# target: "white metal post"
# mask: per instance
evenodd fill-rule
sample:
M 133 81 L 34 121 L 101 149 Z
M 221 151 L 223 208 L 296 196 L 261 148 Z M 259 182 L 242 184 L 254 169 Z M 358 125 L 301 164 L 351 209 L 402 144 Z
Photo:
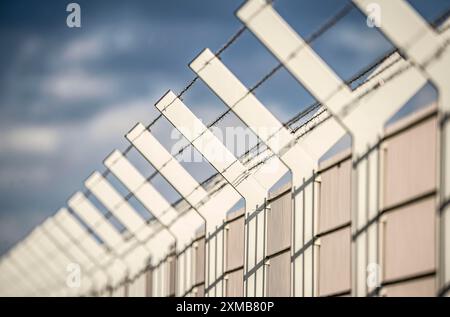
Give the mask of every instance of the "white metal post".
M 448 295 L 450 291 L 450 217 L 449 213 L 450 189 L 450 148 L 448 144 L 450 137 L 450 127 L 449 123 L 450 111 L 450 76 L 449 72 L 450 66 L 450 52 L 448 48 L 450 37 L 449 30 L 439 33 L 432 29 L 428 23 L 405 1 L 367 0 L 353 0 L 363 13 L 369 14 L 368 5 L 373 2 L 379 6 L 381 15 L 381 30 L 413 63 L 414 69 L 420 72 L 434 84 L 438 91 L 439 97 L 438 101 L 440 130 L 438 143 L 440 147 L 438 174 L 438 207 L 440 217 L 438 247 L 438 295 Z M 398 23 L 399 19 L 403 23 Z
M 409 67 L 409 63 L 400 58 L 387 69 L 373 79 L 370 84 L 352 91 L 291 27 L 284 21 L 272 7 L 262 0 L 249 0 L 237 13 L 238 17 L 300 83 L 346 127 L 353 137 L 353 158 L 354 162 L 353 181 L 353 233 L 354 237 L 353 276 L 353 291 L 355 295 L 363 296 L 367 294 L 366 277 L 366 267 L 371 262 L 376 262 L 376 245 L 371 242 L 375 240 L 376 233 L 372 228 L 367 231 L 371 234 L 370 239 L 365 231 L 355 237 L 355 234 L 365 227 L 371 218 L 376 217 L 378 203 L 376 175 L 365 175 L 367 160 L 359 160 L 377 143 L 383 132 L 384 123 L 398 110 L 426 83 L 426 79 L 416 69 Z M 377 155 L 372 154 L 369 159 L 371 167 L 377 164 Z M 369 179 L 370 183 L 358 183 L 358 179 Z M 371 241 L 367 251 L 365 247 L 367 239 Z M 366 197 L 365 192 L 369 193 L 370 197 Z M 371 205 L 364 205 L 368 200 Z M 377 170 L 369 169 L 372 173 Z M 376 88 L 382 85 L 382 89 Z
M 99 292 L 105 291 L 111 279 L 106 269 L 106 265 L 112 260 L 111 254 L 109 254 L 106 248 L 97 241 L 94 238 L 86 229 L 82 227 L 80 223 L 65 208 L 61 208 L 54 216 L 55 225 L 59 227 L 64 234 L 66 234 L 73 243 L 78 245 L 80 251 L 84 252 L 89 259 L 96 265 L 96 272 L 93 273 L 93 279 L 94 283 L 92 291 Z
M 199 215 L 194 212 L 190 212 L 180 215 L 171 205 L 135 167 L 120 152 L 116 150 L 104 160 L 104 164 L 151 213 L 176 237 L 177 241 L 176 247 L 178 251 L 182 250 L 193 238 L 197 229 L 202 225 L 203 221 Z
M 206 235 L 207 237 L 214 232 L 226 217 L 227 212 L 242 198 L 228 183 L 216 193 L 212 196 L 206 191 L 178 161 L 164 147 L 142 124 L 138 124 L 125 136 L 152 165 L 189 203 L 202 217 L 206 222 Z M 209 252 L 206 260 L 205 267 L 210 267 L 215 258 L 214 253 L 222 255 L 223 251 L 219 246 L 215 252 Z M 219 277 L 223 272 L 223 268 L 215 262 L 218 269 Z M 207 249 L 211 251 L 206 242 L 205 247 L 205 255 Z M 206 276 L 206 281 L 211 281 L 210 276 Z M 206 289 L 210 286 L 206 284 Z M 206 269 L 204 274 L 207 275 Z M 217 289 L 222 289 L 218 286 Z M 213 279 L 218 278 L 214 276 Z
M 260 208 L 263 208 L 264 200 L 268 195 L 269 188 L 265 188 L 253 175 L 243 178 L 246 174 L 246 168 L 223 144 L 184 104 L 173 92 L 170 91 L 160 99 L 156 106 L 161 112 L 184 136 L 239 193 L 244 197 L 246 205 L 246 213 L 248 217 Z M 249 276 L 245 283 L 246 295 L 251 296 L 262 296 L 263 269 L 258 274 L 260 277 L 257 282 L 254 275 Z M 258 246 L 256 259 L 251 257 L 245 263 L 245 272 L 247 272 L 256 265 L 258 260 L 262 262 L 263 250 Z M 250 243 L 246 243 L 247 252 L 255 253 L 255 249 L 257 246 L 256 239 Z M 248 227 L 252 232 L 256 232 L 256 221 L 248 222 Z M 283 171 L 279 167 L 275 172 Z M 276 173 L 272 173 L 270 176 L 274 178 Z M 265 230 L 260 225 L 259 230 Z M 287 171 L 285 170 L 279 177 L 280 177 Z M 268 171 L 266 177 L 269 177 Z

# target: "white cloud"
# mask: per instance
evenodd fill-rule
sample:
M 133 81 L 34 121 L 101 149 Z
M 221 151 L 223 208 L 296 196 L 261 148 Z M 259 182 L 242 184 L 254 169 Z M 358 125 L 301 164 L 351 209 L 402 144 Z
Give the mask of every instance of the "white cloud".
M 124 137 L 125 133 L 131 129 L 133 125 L 139 121 L 145 124 L 155 117 L 155 111 L 150 98 L 142 98 L 126 103 L 114 105 L 92 117 L 85 120 L 62 124 L 56 123 L 43 126 L 28 126 L 18 127 L 5 131 L 0 131 L 0 154 L 24 158 L 19 161 L 7 159 L 0 167 L 0 187 L 5 188 L 19 180 L 34 188 L 44 186 L 70 176 L 74 170 L 85 170 L 90 167 L 98 166 L 104 156 L 118 146 L 122 149 L 121 145 L 128 144 Z
M 90 70 L 85 62 L 95 62 L 112 55 L 138 49 L 138 44 L 136 31 L 129 27 L 125 28 L 112 27 L 104 29 L 88 35 L 82 36 L 70 41 L 61 49 L 61 53 L 55 59 L 53 64 L 56 69 L 62 69 L 63 71 L 51 74 L 42 84 L 42 92 L 63 101 L 70 101 L 104 97 L 113 92 L 118 88 L 118 83 L 119 78 L 99 74 Z
M 12 152 L 22 154 L 47 154 L 54 153 L 58 146 L 60 141 L 60 132 L 53 128 L 46 126 L 24 126 L 22 127 L 15 127 L 10 130 L 0 132 L 0 152 L 5 153 Z
M 380 50 L 380 45 L 385 42 L 381 42 L 382 37 L 373 29 L 366 27 L 357 26 L 346 24 L 338 28 L 334 32 L 334 36 L 329 37 L 330 44 L 335 46 L 342 47 L 349 47 L 361 54 L 365 55 L 366 54 L 370 55 Z
M 50 179 L 52 172 L 52 166 L 48 164 L 46 165 L 30 164 L 25 166 L 21 165 L 20 166 L 12 165 L 8 165 L 0 167 L 0 187 L 5 188 L 14 183 L 24 181 L 28 184 L 32 184 L 35 186 L 41 186 L 47 184 Z
M 100 57 L 104 52 L 105 48 L 105 44 L 101 36 L 91 36 L 87 37 L 81 37 L 74 40 L 68 43 L 63 50 L 62 55 L 62 60 L 65 62 L 79 62 L 91 59 L 95 59 Z
M 128 143 L 123 136 L 138 122 L 147 123 L 155 117 L 156 111 L 152 104 L 152 98 L 146 98 L 142 97 L 125 103 L 115 104 L 91 117 L 81 121 L 76 121 L 69 123 L 55 125 L 54 127 L 61 135 L 63 145 L 61 149 L 60 165 L 77 169 L 97 166 L 104 157 L 116 147 L 123 149 Z
M 74 64 L 97 60 L 108 55 L 136 49 L 139 43 L 137 40 L 137 33 L 139 32 L 140 28 L 133 29 L 132 27 L 121 27 L 111 26 L 93 33 L 82 36 L 68 42 L 63 48 L 60 56 L 60 61 L 65 64 Z
M 106 96 L 115 90 L 117 86 L 114 79 L 81 70 L 72 69 L 52 75 L 43 82 L 42 87 L 43 92 L 53 97 L 67 101 L 81 100 L 91 98 L 100 98 Z
M 144 98 L 112 106 L 107 110 L 100 113 L 85 123 L 85 128 L 83 129 L 94 141 L 105 141 L 111 139 L 117 139 L 123 137 L 124 133 L 130 130 L 136 121 L 149 121 L 154 115 L 156 111 L 152 104 L 152 99 Z

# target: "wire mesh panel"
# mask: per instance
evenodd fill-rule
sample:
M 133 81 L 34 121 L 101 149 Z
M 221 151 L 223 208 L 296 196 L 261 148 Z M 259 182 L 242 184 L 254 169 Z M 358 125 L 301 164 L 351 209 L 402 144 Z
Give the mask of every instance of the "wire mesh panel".
M 223 296 L 224 258 L 224 229 L 225 225 L 220 225 L 222 226 L 216 228 L 214 232 L 208 234 L 208 237 L 206 241 L 206 250 L 207 254 L 206 263 L 206 275 L 205 292 L 206 296 L 211 296 L 215 297 L 219 296 Z
M 293 209 L 292 220 L 293 224 L 292 235 L 292 253 L 291 257 L 292 267 L 292 292 L 293 296 L 313 296 L 317 295 L 317 273 L 315 270 L 315 265 L 318 247 L 316 242 L 315 235 L 317 232 L 317 214 L 319 183 L 314 173 L 310 178 L 303 180 L 303 184 L 299 187 L 294 187 L 292 191 L 293 203 Z
M 449 100 L 449 74 L 442 70 L 450 68 L 450 55 L 448 49 L 448 41 L 449 33 L 447 28 L 434 30 L 428 22 L 405 1 L 391 1 L 379 0 L 375 2 L 380 9 L 387 13 L 383 18 L 381 29 L 412 63 L 415 69 L 420 69 L 425 77 L 432 80 L 439 93 L 438 107 L 441 124 L 436 140 L 441 147 L 437 168 L 440 173 L 438 184 L 439 224 L 439 259 L 440 267 L 438 284 L 440 288 L 439 292 L 442 296 L 450 290 L 450 269 L 448 245 L 449 241 L 447 232 L 450 224 L 448 216 L 449 186 L 450 175 L 448 167 L 450 160 L 448 145 L 448 121 L 450 105 Z M 367 8 L 369 1 L 365 0 L 354 0 L 355 4 L 366 14 L 370 14 Z M 402 23 L 397 22 L 402 18 Z
M 178 296 L 184 296 L 188 297 L 193 296 L 197 293 L 199 288 L 203 288 L 205 281 L 204 274 L 205 258 L 204 243 L 205 239 L 203 231 L 197 233 L 196 237 L 193 240 L 190 245 L 185 248 L 182 252 L 177 254 L 177 280 Z

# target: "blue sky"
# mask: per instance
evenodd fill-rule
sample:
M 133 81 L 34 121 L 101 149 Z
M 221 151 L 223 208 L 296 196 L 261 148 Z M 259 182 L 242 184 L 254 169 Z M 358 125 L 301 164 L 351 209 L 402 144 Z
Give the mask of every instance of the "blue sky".
M 33 227 L 64 205 L 68 197 L 77 190 L 82 189 L 82 183 L 93 170 L 103 170 L 102 159 L 115 148 L 124 149 L 129 145 L 122 136 L 137 122 L 149 123 L 158 114 L 153 105 L 168 88 L 178 92 L 194 76 L 186 65 L 204 48 L 218 49 L 241 25 L 234 13 L 243 0 L 218 0 L 112 1 L 100 0 L 80 1 L 82 24 L 81 29 L 70 29 L 65 24 L 67 13 L 65 9 L 69 1 L 40 1 L 10 0 L 0 2 L 0 37 L 2 41 L 0 55 L 0 255 L 24 236 Z M 375 30 L 366 27 L 364 18 L 356 9 L 312 45 L 343 79 L 347 79 L 390 49 L 390 43 Z M 223 61 L 249 88 L 278 63 L 250 33 L 246 32 L 222 56 Z M 255 94 L 284 122 L 314 100 L 285 70 L 281 70 L 260 88 Z M 277 0 L 274 6 L 302 36 L 308 36 L 343 6 L 346 1 L 328 0 Z M 226 108 L 202 83 L 197 83 L 185 96 L 185 103 L 207 123 Z M 411 2 L 427 20 L 431 20 L 450 7 L 450 0 L 415 0 Z M 207 164 L 185 164 L 198 180 L 206 179 L 214 170 Z M 152 131 L 169 147 L 172 141 L 169 137 L 171 125 L 161 120 Z M 171 201 L 178 196 L 160 177 L 154 183 Z M 152 171 L 136 153 L 130 153 L 130 158 L 148 175 Z M 221 127 L 239 124 L 232 115 L 221 123 Z M 430 101 L 430 92 L 420 95 L 418 104 Z

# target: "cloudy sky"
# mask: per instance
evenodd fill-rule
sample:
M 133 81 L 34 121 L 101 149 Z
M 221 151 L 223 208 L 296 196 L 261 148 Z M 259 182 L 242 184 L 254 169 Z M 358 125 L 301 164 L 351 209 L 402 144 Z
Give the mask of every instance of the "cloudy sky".
M 9 0 L 0 2 L 0 37 L 2 41 L 0 55 L 0 255 L 26 235 L 29 230 L 64 205 L 68 197 L 80 188 L 88 175 L 95 170 L 103 171 L 102 160 L 115 148 L 124 149 L 129 145 L 122 136 L 137 122 L 149 123 L 158 114 L 153 105 L 166 90 L 180 91 L 193 75 L 186 65 L 206 46 L 216 51 L 242 25 L 233 14 L 244 0 L 204 0 L 126 1 L 110 0 L 80 1 L 82 27 L 78 29 L 66 27 L 66 7 L 69 1 L 41 1 Z M 390 43 L 375 30 L 367 27 L 363 16 L 356 9 L 312 45 L 343 79 L 347 79 L 391 49 Z M 223 61 L 249 88 L 278 63 L 250 33 L 246 32 L 222 56 Z M 281 70 L 256 91 L 257 96 L 284 122 L 314 100 L 285 70 Z M 307 37 L 338 11 L 347 1 L 325 0 L 277 0 L 274 6 L 302 36 Z M 226 108 L 202 83 L 198 82 L 185 96 L 185 102 L 204 122 L 209 122 Z M 429 22 L 450 7 L 450 0 L 410 0 Z M 170 124 L 161 120 L 152 130 L 169 149 L 173 142 L 170 138 Z M 204 179 L 214 171 L 210 166 L 186 164 L 198 180 Z M 154 183 L 171 200 L 177 199 L 175 193 L 160 177 Z M 428 103 L 434 94 L 427 90 L 416 98 L 415 104 Z M 221 128 L 239 123 L 232 116 L 220 123 Z M 142 159 L 135 153 L 130 153 L 130 157 L 143 169 Z

